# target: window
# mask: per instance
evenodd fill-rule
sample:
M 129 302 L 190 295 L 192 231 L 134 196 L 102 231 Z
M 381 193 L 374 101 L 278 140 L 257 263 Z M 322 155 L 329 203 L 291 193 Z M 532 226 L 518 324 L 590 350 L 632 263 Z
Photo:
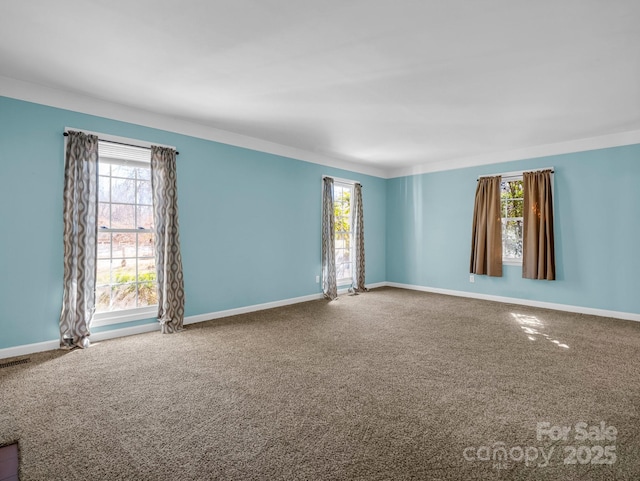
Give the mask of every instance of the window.
M 338 181 L 334 181 L 334 206 L 335 228 L 335 250 L 336 280 L 338 285 L 350 284 L 352 281 L 352 250 L 353 242 L 352 221 L 351 202 L 353 195 L 353 184 Z
M 96 319 L 112 316 L 115 310 L 119 316 L 128 313 L 140 312 L 140 308 L 157 305 L 153 215 L 150 158 L 150 149 L 125 145 L 99 140 L 99 195 L 97 247 Z
M 513 177 L 503 178 L 500 193 L 501 203 L 502 241 L 503 263 L 522 264 L 523 242 L 523 186 L 522 175 Z

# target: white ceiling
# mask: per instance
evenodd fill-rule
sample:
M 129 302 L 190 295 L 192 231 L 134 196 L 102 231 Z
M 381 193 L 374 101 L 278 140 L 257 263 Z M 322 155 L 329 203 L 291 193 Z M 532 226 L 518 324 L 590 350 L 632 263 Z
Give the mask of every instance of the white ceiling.
M 487 158 L 497 153 L 640 130 L 640 0 L 319 0 L 57 0 L 0 1 L 0 77 L 52 89 L 77 98 L 93 98 L 218 131 L 226 131 L 324 157 L 390 172 L 432 164 L 455 166 L 460 159 Z

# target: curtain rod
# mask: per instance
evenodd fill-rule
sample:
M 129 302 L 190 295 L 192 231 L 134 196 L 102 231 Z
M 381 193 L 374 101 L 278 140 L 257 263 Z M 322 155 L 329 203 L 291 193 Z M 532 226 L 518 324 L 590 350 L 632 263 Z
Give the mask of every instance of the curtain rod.
M 138 145 L 127 143 L 116 141 L 111 140 L 99 139 L 99 141 L 115 144 L 133 147 L 150 150 L 150 147 L 146 147 Z M 63 132 L 63 136 L 67 137 L 69 135 L 68 132 Z M 178 151 L 176 151 L 176 155 L 180 155 Z
M 554 173 L 554 167 L 548 167 L 544 168 L 541 168 L 534 170 L 529 171 L 529 170 L 518 171 L 505 173 L 491 174 L 482 175 L 478 176 L 477 181 L 478 181 L 482 178 L 501 176 L 503 179 L 507 179 L 514 178 L 522 176 L 524 172 L 538 172 L 550 170 L 553 175 Z
M 334 181 L 345 184 L 351 184 L 355 185 L 356 184 L 360 184 L 361 187 L 363 187 L 362 183 L 360 182 L 342 178 L 335 177 L 330 175 L 323 175 L 322 177 L 323 179 L 328 178 L 332 178 Z

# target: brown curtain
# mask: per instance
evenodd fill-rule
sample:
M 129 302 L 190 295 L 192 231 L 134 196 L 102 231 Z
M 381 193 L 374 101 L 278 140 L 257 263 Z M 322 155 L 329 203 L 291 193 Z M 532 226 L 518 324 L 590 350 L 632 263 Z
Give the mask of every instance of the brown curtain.
M 553 223 L 552 184 L 551 170 L 533 172 L 523 172 L 524 211 L 523 216 L 524 225 L 523 234 L 523 278 L 547 280 L 555 280 L 554 232 Z
M 475 198 L 472 233 L 472 240 L 470 264 L 470 273 L 501 277 L 502 273 L 502 233 L 500 203 L 500 192 L 501 176 L 483 177 L 478 180 Z

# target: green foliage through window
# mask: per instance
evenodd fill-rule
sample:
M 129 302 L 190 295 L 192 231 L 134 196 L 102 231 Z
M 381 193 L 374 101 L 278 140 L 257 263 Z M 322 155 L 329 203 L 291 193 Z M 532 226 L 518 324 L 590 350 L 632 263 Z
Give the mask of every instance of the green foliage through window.
M 501 184 L 501 200 L 502 234 L 503 259 L 510 260 L 522 260 L 523 216 L 524 203 L 523 192 L 523 182 L 520 178 L 516 180 L 504 181 Z
M 334 184 L 334 211 L 335 233 L 335 246 L 336 276 L 339 282 L 341 280 L 351 279 L 351 267 L 352 263 L 350 254 L 351 254 L 352 235 L 351 228 L 351 203 L 353 186 L 344 184 Z

